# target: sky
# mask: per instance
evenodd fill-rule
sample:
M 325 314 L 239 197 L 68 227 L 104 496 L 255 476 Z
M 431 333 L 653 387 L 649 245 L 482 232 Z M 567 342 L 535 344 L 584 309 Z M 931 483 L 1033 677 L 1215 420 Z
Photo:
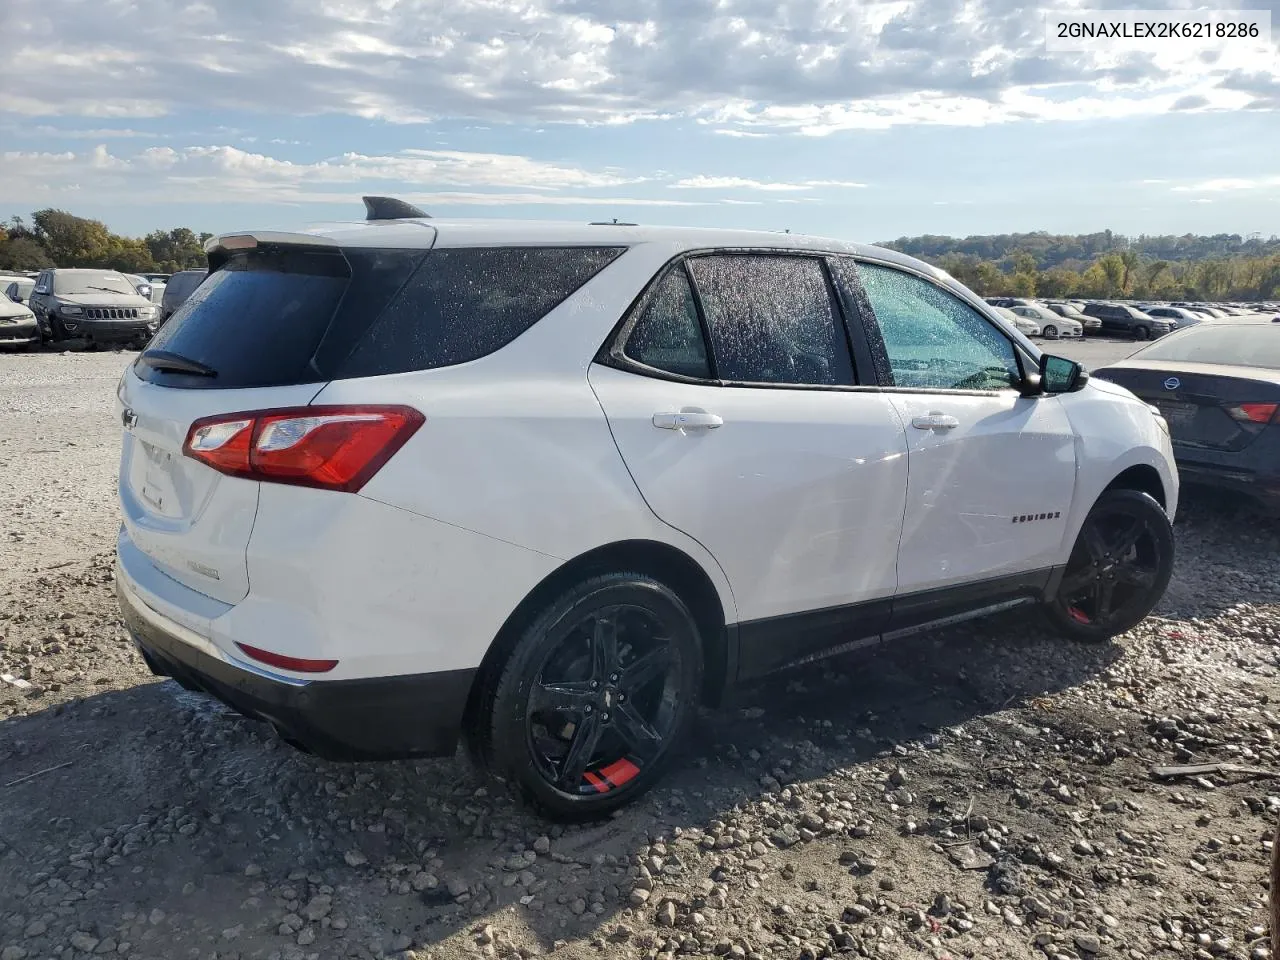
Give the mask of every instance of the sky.
M 1280 0 L 1243 0 L 1277 22 L 1270 36 L 1218 45 L 1173 39 L 1146 49 L 1048 50 L 1045 9 L 999 0 L 216 0 L 3 0 L 6 55 L 0 59 L 0 218 L 51 206 L 95 218 L 130 236 L 179 225 L 214 232 L 362 218 L 361 194 L 399 195 L 440 216 L 629 221 L 784 230 L 872 242 L 925 233 L 963 235 L 1020 231 L 1280 234 Z

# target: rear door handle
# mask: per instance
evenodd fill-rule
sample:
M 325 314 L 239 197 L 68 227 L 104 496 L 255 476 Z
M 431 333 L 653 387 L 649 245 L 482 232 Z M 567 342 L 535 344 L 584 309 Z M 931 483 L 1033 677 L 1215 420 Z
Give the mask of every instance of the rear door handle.
M 655 428 L 671 430 L 696 429 L 714 429 L 720 427 L 724 421 L 720 416 L 714 414 L 702 412 L 660 412 L 653 415 L 652 421 Z
M 923 430 L 933 430 L 938 429 L 949 430 L 959 426 L 959 420 L 953 416 L 937 413 L 932 413 L 926 416 L 919 416 L 912 419 L 912 427 Z

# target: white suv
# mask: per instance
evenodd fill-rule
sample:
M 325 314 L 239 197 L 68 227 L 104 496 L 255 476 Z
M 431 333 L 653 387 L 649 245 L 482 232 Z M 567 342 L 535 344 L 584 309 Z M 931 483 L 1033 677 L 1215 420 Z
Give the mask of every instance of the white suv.
M 935 268 L 888 250 L 785 234 L 587 224 L 431 220 L 414 209 L 371 199 L 370 220 L 298 232 L 225 235 L 209 243 L 210 275 L 124 374 L 117 394 L 124 427 L 117 582 L 124 617 L 153 670 L 273 724 L 288 741 L 327 758 L 365 759 L 452 754 L 462 734 L 478 760 L 556 817 L 594 817 L 634 798 L 658 777 L 702 701 L 715 703 L 726 688 L 800 662 L 1018 604 L 1039 603 L 1066 635 L 1099 640 L 1131 627 L 1157 603 L 1170 577 L 1178 483 L 1165 422 L 1128 392 L 1040 352 L 969 291 Z

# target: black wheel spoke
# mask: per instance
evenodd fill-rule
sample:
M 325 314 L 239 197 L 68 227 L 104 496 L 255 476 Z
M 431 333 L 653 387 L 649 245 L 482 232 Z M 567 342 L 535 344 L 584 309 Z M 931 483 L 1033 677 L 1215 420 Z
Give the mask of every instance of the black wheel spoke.
M 1096 571 L 1087 566 L 1079 570 L 1065 575 L 1059 587 L 1059 594 L 1066 599 L 1070 599 L 1092 585 L 1096 578 Z
M 601 681 L 618 671 L 617 621 L 613 617 L 597 616 L 593 627 L 592 644 L 592 662 L 593 678 Z
M 581 782 L 584 773 L 593 758 L 601 736 L 601 727 L 597 714 L 593 712 L 582 717 L 577 725 L 567 751 L 559 765 L 559 779 L 562 785 L 569 789 L 576 789 Z
M 614 722 L 618 735 L 626 742 L 631 752 L 642 760 L 649 760 L 658 752 L 662 743 L 662 737 L 642 715 L 636 708 L 633 702 L 619 704 L 614 715 Z
M 1095 521 L 1086 521 L 1081 534 L 1086 547 L 1093 560 L 1102 560 L 1108 552 L 1108 547 Z
M 1144 569 L 1135 565 L 1123 565 L 1117 571 L 1117 581 L 1143 589 L 1150 589 L 1155 583 L 1156 575 L 1154 571 Z
M 1099 580 L 1094 595 L 1095 606 L 1094 613 L 1094 619 L 1098 621 L 1106 620 L 1111 615 L 1114 589 L 1114 581 L 1104 579 Z
M 534 712 L 555 711 L 570 712 L 581 715 L 584 706 L 595 701 L 595 694 L 589 682 L 561 682 L 559 683 L 536 683 L 530 693 L 530 709 Z
M 665 676 L 672 664 L 672 657 L 670 647 L 663 645 L 643 654 L 624 669 L 621 684 L 627 692 L 633 695 L 658 678 Z
M 1115 557 L 1122 556 L 1134 547 L 1145 531 L 1145 524 L 1140 520 L 1135 520 L 1130 528 L 1112 545 L 1110 552 Z

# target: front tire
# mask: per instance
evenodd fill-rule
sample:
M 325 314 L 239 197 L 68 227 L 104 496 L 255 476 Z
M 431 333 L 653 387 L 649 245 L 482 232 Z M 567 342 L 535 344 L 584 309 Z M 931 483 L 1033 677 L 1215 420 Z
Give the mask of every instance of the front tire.
M 528 801 L 556 820 L 588 820 L 601 817 L 639 797 L 662 776 L 695 718 L 704 666 L 698 624 L 681 598 L 663 583 L 640 573 L 615 573 L 591 578 L 573 587 L 543 610 L 522 633 L 492 689 L 480 698 L 490 714 L 476 718 L 488 734 L 472 745 L 493 775 L 514 785 Z
M 1135 328 L 1134 334 L 1135 340 L 1145 341 L 1150 339 L 1150 330 L 1145 326 L 1139 326 Z
M 1051 325 L 1043 329 L 1043 336 L 1050 339 L 1057 339 L 1059 335 L 1056 327 Z
M 1120 489 L 1103 492 L 1085 519 L 1055 596 L 1045 604 L 1048 617 L 1059 632 L 1072 639 L 1090 642 L 1103 642 L 1132 628 L 1147 616 L 1163 596 L 1172 573 L 1174 556 L 1173 526 L 1164 510 L 1151 495 L 1136 490 Z

